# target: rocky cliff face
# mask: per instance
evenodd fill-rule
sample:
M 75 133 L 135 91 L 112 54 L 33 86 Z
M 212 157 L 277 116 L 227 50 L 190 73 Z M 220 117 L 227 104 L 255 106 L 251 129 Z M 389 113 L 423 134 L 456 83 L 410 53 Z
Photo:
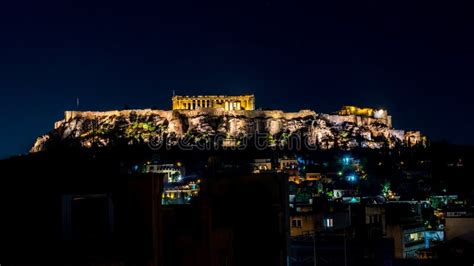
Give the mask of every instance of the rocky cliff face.
M 87 148 L 120 145 L 148 144 L 153 147 L 157 145 L 182 145 L 183 142 L 190 146 L 206 143 L 219 146 L 224 144 L 235 145 L 244 142 L 251 146 L 247 140 L 259 138 L 263 139 L 267 146 L 287 145 L 294 138 L 314 148 L 325 149 L 338 148 L 346 150 L 359 147 L 376 149 L 385 147 L 392 148 L 404 145 L 412 146 L 422 142 L 422 138 L 419 132 L 406 132 L 389 127 L 384 121 L 375 119 L 362 119 L 362 117 L 319 114 L 309 110 L 304 110 L 293 113 L 287 113 L 280 111 L 225 111 L 221 109 L 179 110 L 172 111 L 152 110 L 146 109 L 103 112 L 66 112 L 65 119 L 55 123 L 55 128 L 49 133 L 38 138 L 30 152 L 42 151 L 61 145 Z

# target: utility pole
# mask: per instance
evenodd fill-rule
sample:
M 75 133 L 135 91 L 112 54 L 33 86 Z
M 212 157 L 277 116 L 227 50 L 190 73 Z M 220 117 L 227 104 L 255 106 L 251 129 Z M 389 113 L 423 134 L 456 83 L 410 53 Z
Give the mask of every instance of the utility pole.
M 153 254 L 153 266 L 158 266 L 162 265 L 163 240 L 162 215 L 162 208 L 161 203 L 163 188 L 163 182 L 164 174 L 154 174 L 154 173 L 150 175 L 151 179 L 151 204 L 152 232 Z
M 344 228 L 344 266 L 347 266 L 347 247 L 346 232 L 346 228 Z
M 313 258 L 314 266 L 317 266 L 316 253 L 316 231 L 314 231 L 313 234 Z
M 344 227 L 344 266 L 347 266 L 347 242 L 346 231 L 348 227 L 346 227 L 348 226 Z M 352 226 L 352 219 L 351 206 L 350 203 L 348 207 L 349 213 L 349 226 Z

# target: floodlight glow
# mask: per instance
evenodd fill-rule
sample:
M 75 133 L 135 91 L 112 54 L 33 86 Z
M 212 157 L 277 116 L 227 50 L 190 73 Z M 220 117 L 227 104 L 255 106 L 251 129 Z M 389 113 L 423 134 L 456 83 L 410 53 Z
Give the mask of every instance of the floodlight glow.
M 344 165 L 349 165 L 351 158 L 348 156 L 344 156 L 346 157 L 343 157 L 342 161 Z
M 351 175 L 347 176 L 347 181 L 351 182 L 355 182 L 356 180 L 356 176 L 354 175 Z

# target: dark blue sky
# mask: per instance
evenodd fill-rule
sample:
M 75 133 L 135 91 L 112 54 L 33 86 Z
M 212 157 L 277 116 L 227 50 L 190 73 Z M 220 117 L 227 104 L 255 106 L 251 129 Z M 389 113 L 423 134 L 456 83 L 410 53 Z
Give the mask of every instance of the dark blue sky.
M 332 112 L 346 104 L 387 108 L 392 113 L 395 127 L 420 130 L 433 139 L 446 139 L 452 143 L 473 144 L 472 110 L 474 59 L 473 18 L 469 1 L 316 1 L 187 1 L 176 0 L 143 2 L 137 1 L 2 1 L 0 8 L 0 158 L 26 152 L 38 136 L 52 129 L 53 122 L 62 118 L 64 110 L 75 109 L 76 96 L 80 98 L 81 109 L 96 110 L 116 109 L 128 105 L 135 108 L 156 107 L 169 110 L 173 88 L 179 94 L 234 94 L 253 92 L 257 99 L 257 106 L 290 110 L 310 108 L 320 112 Z

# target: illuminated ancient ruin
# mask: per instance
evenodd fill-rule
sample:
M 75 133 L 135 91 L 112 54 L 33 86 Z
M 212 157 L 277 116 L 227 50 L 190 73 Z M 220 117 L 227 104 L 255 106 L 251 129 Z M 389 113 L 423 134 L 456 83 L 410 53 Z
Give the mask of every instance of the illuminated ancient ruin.
M 203 108 L 222 108 L 227 111 L 230 110 L 255 110 L 255 99 L 254 95 L 227 96 L 221 95 L 209 95 L 205 96 L 173 96 L 172 101 L 172 110 L 195 110 Z
M 365 108 L 361 108 L 354 106 L 343 106 L 343 107 L 338 113 L 339 115 L 344 116 L 354 116 L 362 118 L 370 118 L 382 121 L 388 126 L 391 127 L 392 125 L 392 119 L 390 115 L 389 117 L 387 110 L 381 109 Z
M 151 143 L 153 139 L 164 139 L 167 145 L 175 145 L 184 139 L 190 144 L 203 142 L 212 143 L 218 142 L 217 146 L 228 147 L 243 143 L 255 134 L 266 134 L 268 145 L 273 147 L 285 145 L 294 135 L 304 139 L 306 143 L 325 149 L 337 148 L 347 150 L 357 148 L 366 148 L 375 149 L 426 144 L 426 138 L 416 131 L 408 131 L 392 128 L 392 119 L 386 110 L 345 106 L 339 111 L 332 114 L 320 113 L 310 110 L 301 110 L 297 112 L 285 112 L 281 110 L 255 110 L 253 94 L 241 96 L 173 96 L 172 100 L 173 110 L 140 109 L 136 110 L 117 110 L 101 112 L 85 111 L 66 111 L 64 119 L 56 122 L 53 131 L 38 138 L 31 151 L 35 152 L 45 150 L 59 143 L 87 148 L 113 145 L 117 143 L 126 143 L 130 145 Z

